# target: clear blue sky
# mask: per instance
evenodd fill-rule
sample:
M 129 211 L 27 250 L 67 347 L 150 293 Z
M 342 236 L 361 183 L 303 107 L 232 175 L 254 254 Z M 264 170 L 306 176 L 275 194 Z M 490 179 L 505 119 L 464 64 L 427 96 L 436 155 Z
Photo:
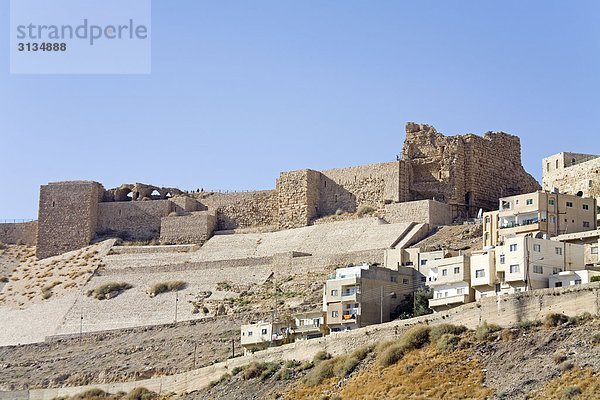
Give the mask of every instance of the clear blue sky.
M 8 0 L 0 0 L 0 167 L 1 175 L 0 218 L 36 218 L 39 184 L 61 180 L 88 179 L 100 181 L 108 188 L 130 181 L 185 188 L 272 189 L 280 171 L 304 168 L 320 169 L 388 161 L 401 151 L 406 121 L 429 123 L 445 134 L 478 133 L 501 130 L 521 136 L 525 168 L 540 180 L 542 157 L 562 151 L 600 153 L 600 2 L 594 1 L 338 1 L 152 1 L 152 74 L 136 76 L 9 76 Z

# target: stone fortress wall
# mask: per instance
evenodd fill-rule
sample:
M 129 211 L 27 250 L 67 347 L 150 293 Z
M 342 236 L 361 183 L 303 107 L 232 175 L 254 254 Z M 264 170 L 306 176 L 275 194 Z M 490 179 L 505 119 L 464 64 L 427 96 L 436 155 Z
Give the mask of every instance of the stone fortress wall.
M 542 169 L 543 173 L 542 186 L 544 190 L 552 191 L 556 188 L 559 192 L 586 197 L 594 197 L 600 202 L 600 156 L 594 155 L 564 152 L 545 158 L 542 163 Z
M 29 221 L 31 222 L 8 223 L 0 223 L 0 243 L 9 244 L 22 244 L 31 246 L 35 246 L 37 241 L 37 221 Z
M 244 228 L 286 229 L 311 225 L 316 219 L 334 214 L 339 210 L 352 213 L 364 206 L 377 210 L 378 214 L 395 222 L 402 218 L 424 223 L 437 224 L 475 215 L 480 208 L 488 210 L 497 208 L 498 197 L 538 190 L 541 186 L 522 168 L 519 138 L 505 133 L 486 133 L 483 138 L 472 134 L 446 137 L 430 126 L 408 123 L 401 161 L 319 171 L 307 169 L 280 173 L 275 190 L 235 193 L 184 193 L 174 188 L 162 188 L 142 184 L 124 185 L 107 191 L 97 182 L 64 182 L 45 185 L 41 188 L 38 237 L 38 257 L 42 258 L 85 246 L 99 233 L 118 233 L 132 240 L 161 239 L 170 243 L 202 243 L 212 236 L 213 230 L 222 231 Z M 437 200 L 433 202 L 414 204 L 406 203 L 418 200 Z

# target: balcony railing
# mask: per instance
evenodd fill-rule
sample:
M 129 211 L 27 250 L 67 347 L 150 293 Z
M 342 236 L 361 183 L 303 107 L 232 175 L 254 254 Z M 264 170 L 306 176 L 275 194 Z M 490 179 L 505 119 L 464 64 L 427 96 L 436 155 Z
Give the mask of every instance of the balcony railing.
M 429 302 L 429 306 L 431 307 L 460 303 L 467 303 L 469 300 L 469 295 L 467 294 L 459 294 L 461 295 L 457 295 L 445 297 L 430 299 Z
M 530 225 L 537 224 L 540 222 L 544 222 L 547 220 L 543 219 L 540 219 L 536 218 L 534 219 L 529 219 L 522 222 L 506 222 L 500 225 L 502 229 L 508 228 L 511 228 Z

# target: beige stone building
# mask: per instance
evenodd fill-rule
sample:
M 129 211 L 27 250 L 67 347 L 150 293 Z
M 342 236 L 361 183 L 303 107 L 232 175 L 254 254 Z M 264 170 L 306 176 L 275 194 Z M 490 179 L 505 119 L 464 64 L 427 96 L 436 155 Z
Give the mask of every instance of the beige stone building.
M 474 290 L 476 299 L 498 294 L 510 294 L 534 289 L 549 288 L 549 277 L 564 271 L 584 269 L 584 246 L 524 236 L 517 236 L 505 239 L 504 244 L 491 249 L 484 250 L 471 256 L 471 284 Z
M 401 267 L 397 270 L 363 264 L 363 265 L 339 268 L 329 278 L 324 286 L 323 301 L 323 310 L 326 315 L 325 321 L 329 330 L 333 332 L 347 330 L 390 321 L 394 310 L 406 296 L 413 292 L 415 285 L 413 268 Z
M 474 299 L 474 293 L 470 285 L 471 276 L 470 273 L 470 257 L 466 255 L 432 260 L 426 263 L 429 270 L 429 275 L 427 278 L 427 283 L 433 290 L 433 298 L 429 300 L 429 307 L 435 311 L 439 311 L 444 310 L 473 301 Z
M 535 236 L 548 238 L 568 233 L 573 233 L 597 229 L 596 215 L 597 209 L 596 199 L 542 191 L 501 198 L 499 202 L 499 207 L 497 211 L 488 212 L 483 214 L 483 247 L 494 246 L 504 243 L 507 238 L 524 234 L 531 234 Z
M 562 152 L 543 159 L 542 164 L 542 189 L 549 191 L 558 190 L 559 192 L 586 197 L 593 197 L 600 201 L 600 156 L 596 155 L 566 152 Z

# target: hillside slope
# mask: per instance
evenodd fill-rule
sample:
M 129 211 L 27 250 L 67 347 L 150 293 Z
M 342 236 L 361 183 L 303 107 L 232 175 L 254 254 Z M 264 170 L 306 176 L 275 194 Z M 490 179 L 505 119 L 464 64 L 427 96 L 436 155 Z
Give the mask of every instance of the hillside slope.
M 210 389 L 187 394 L 185 400 L 214 399 L 331 399 L 587 399 L 596 399 L 600 391 L 600 320 L 589 315 L 569 319 L 559 314 L 553 314 L 543 321 L 524 322 L 507 329 L 485 324 L 473 332 L 449 325 L 431 327 L 418 325 L 399 338 L 387 343 L 379 344 L 376 348 L 350 349 L 346 355 L 327 360 L 325 355 L 310 362 L 302 364 L 292 361 L 274 363 L 254 364 L 225 376 Z

